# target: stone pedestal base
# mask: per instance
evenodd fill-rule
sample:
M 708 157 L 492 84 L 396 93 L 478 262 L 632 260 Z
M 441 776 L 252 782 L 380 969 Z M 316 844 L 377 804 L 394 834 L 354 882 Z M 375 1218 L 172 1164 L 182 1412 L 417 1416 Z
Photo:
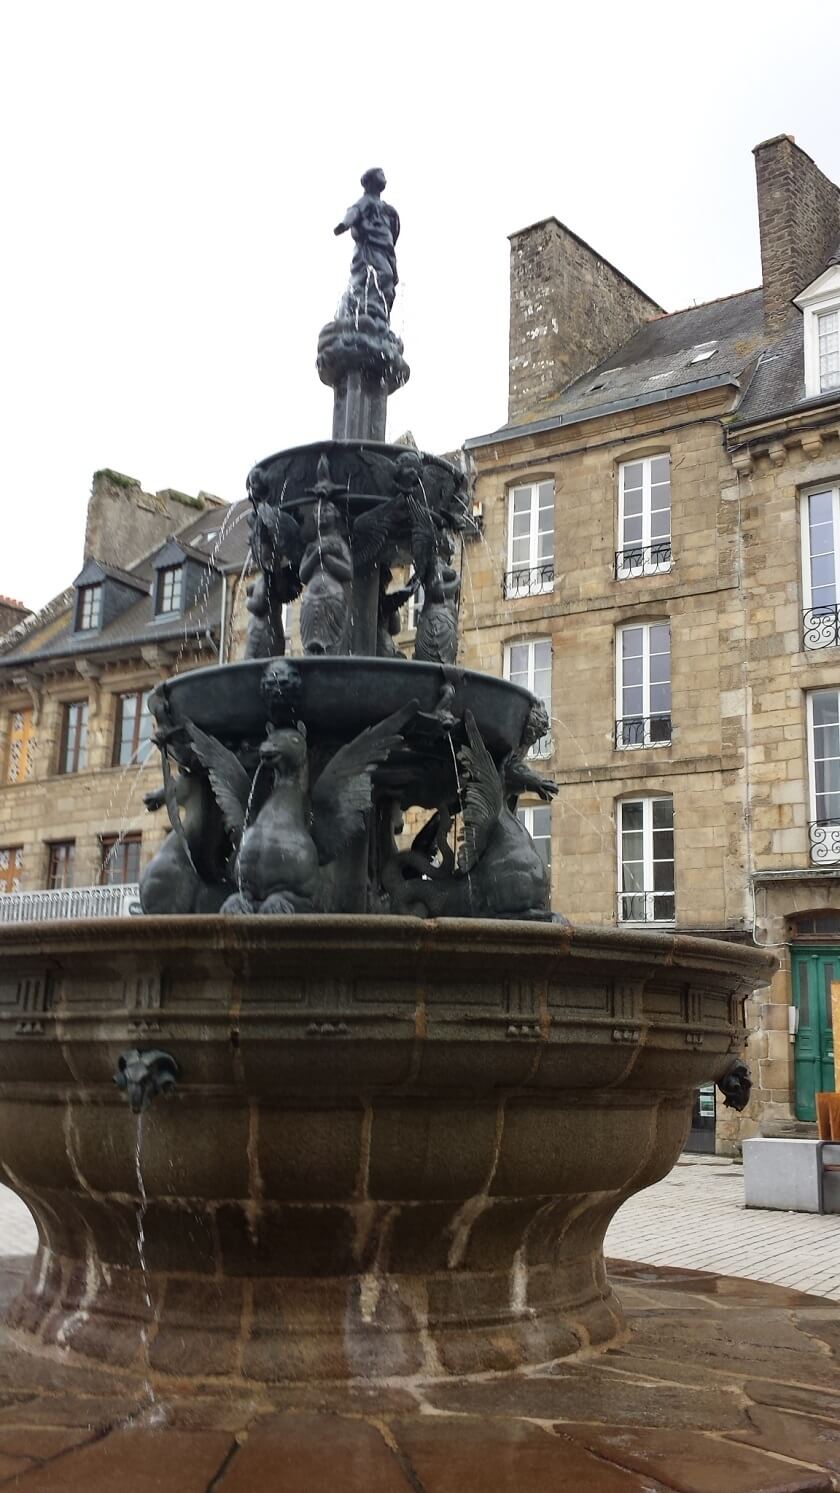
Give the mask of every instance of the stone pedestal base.
M 78 1260 L 49 1256 L 41 1249 L 28 1282 L 7 1315 L 7 1324 L 35 1347 L 69 1350 L 77 1361 L 93 1360 L 124 1368 L 141 1361 L 150 1375 L 239 1378 L 257 1383 L 356 1382 L 441 1378 L 542 1364 L 588 1349 L 615 1346 L 624 1338 L 624 1319 L 619 1302 L 607 1283 L 600 1250 L 570 1266 L 536 1271 L 528 1284 L 500 1273 L 332 1278 L 318 1280 L 271 1276 L 217 1279 L 131 1270 L 92 1260 L 83 1268 Z
M 602 1243 L 609 1219 L 625 1199 L 670 1171 L 687 1135 L 694 1085 L 725 1073 L 741 1040 L 740 998 L 769 964 L 757 951 L 695 939 L 523 923 L 359 917 L 195 917 L 0 928 L 8 988 L 30 991 L 27 1023 L 0 1025 L 0 1157 L 6 1178 L 34 1212 L 41 1242 L 31 1279 L 8 1321 L 33 1344 L 120 1366 L 142 1361 L 148 1373 L 223 1376 L 253 1382 L 406 1380 L 514 1370 L 615 1343 L 624 1328 L 604 1272 Z M 147 1045 L 175 1059 L 176 1091 L 135 1116 L 112 1083 L 122 1052 Z M 35 1021 L 30 1003 L 36 986 L 44 996 Z

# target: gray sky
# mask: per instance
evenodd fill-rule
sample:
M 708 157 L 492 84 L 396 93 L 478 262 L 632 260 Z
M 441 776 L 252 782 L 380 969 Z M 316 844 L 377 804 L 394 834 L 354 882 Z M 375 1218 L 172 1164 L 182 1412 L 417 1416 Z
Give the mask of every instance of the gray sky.
M 3 507 L 0 590 L 37 607 L 69 582 L 81 566 L 84 514 L 93 470 L 112 465 L 154 490 L 169 486 L 239 498 L 249 465 L 278 448 L 329 434 L 331 397 L 313 370 L 318 329 L 332 315 L 346 279 L 351 245 L 330 230 L 358 194 L 361 170 L 381 163 L 402 220 L 395 325 L 405 341 L 412 382 L 390 402 L 390 434 L 411 428 L 420 446 L 443 451 L 506 417 L 508 233 L 553 212 L 670 310 L 760 282 L 752 145 L 787 131 L 838 181 L 836 4 L 769 0 L 695 4 L 458 4 L 335 5 L 108 0 L 9 0 L 0 10 L 0 120 L 5 148 L 0 174 L 5 223 L 0 252 L 0 477 Z

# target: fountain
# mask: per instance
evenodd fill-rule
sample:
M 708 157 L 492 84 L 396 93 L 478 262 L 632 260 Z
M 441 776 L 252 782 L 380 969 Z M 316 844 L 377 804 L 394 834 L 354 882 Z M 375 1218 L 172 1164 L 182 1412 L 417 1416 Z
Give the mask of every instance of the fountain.
M 0 1052 L 3 1175 L 34 1212 L 41 1240 L 29 1280 L 8 1311 L 16 1343 L 42 1355 L 60 1346 L 74 1362 L 140 1369 L 150 1384 L 416 1381 L 526 1368 L 620 1343 L 624 1315 L 605 1273 L 602 1245 L 608 1220 L 627 1197 L 665 1175 L 682 1149 L 696 1085 L 719 1079 L 738 1100 L 743 998 L 768 976 L 769 957 L 751 949 L 671 934 L 572 926 L 550 910 L 547 870 L 515 811 L 519 794 L 555 795 L 528 755 L 548 726 L 542 704 L 516 685 L 458 667 L 459 545 L 471 523 L 466 476 L 445 460 L 385 441 L 386 400 L 409 378 L 401 343 L 390 328 L 399 223 L 376 170 L 338 228 L 356 241 L 349 289 L 318 343 L 319 376 L 334 390 L 333 438 L 261 460 L 248 476 L 255 571 L 245 660 L 168 679 L 152 696 L 171 832 L 142 879 L 143 919 L 0 929 L 5 1007 Z M 397 652 L 398 609 L 423 587 L 413 660 Z M 303 656 L 286 657 L 281 608 L 299 595 Z

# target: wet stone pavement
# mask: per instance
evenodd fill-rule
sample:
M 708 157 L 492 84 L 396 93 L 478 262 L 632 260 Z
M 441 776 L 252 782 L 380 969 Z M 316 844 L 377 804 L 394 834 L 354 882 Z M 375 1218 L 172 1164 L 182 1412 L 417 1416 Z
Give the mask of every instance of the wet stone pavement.
M 722 1157 L 683 1156 L 670 1173 L 660 1182 L 628 1199 L 613 1219 L 606 1236 L 605 1251 L 608 1256 L 706 1270 L 793 1287 L 840 1301 L 840 1216 L 744 1208 L 743 1166 Z
M 53 1349 L 42 1355 L 23 1353 L 9 1334 L 0 1353 L 0 1489 L 19 1488 L 25 1493 L 113 1493 L 326 1493 L 698 1493 L 825 1493 L 840 1489 L 840 1305 L 786 1288 L 666 1267 L 615 1263 L 612 1272 L 629 1318 L 626 1344 L 603 1355 L 516 1374 L 362 1387 L 257 1385 L 241 1381 L 143 1379 L 142 1369 L 115 1372 Z M 7 1257 L 0 1275 L 0 1309 L 17 1289 L 30 1261 Z

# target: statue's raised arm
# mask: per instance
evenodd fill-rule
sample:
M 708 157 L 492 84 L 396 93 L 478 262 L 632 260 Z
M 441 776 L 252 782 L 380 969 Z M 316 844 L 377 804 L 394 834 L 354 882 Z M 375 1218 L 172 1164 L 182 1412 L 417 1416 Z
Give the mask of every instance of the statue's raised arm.
M 400 230 L 399 216 L 391 205 L 383 201 L 381 195 L 386 185 L 385 175 L 381 168 L 375 168 L 362 175 L 363 196 L 348 209 L 344 217 L 334 230 L 336 235 L 350 231 L 356 246 L 351 266 L 349 286 L 344 298 L 344 307 L 351 316 L 361 311 L 368 315 L 389 320 L 398 281 L 395 246 Z

